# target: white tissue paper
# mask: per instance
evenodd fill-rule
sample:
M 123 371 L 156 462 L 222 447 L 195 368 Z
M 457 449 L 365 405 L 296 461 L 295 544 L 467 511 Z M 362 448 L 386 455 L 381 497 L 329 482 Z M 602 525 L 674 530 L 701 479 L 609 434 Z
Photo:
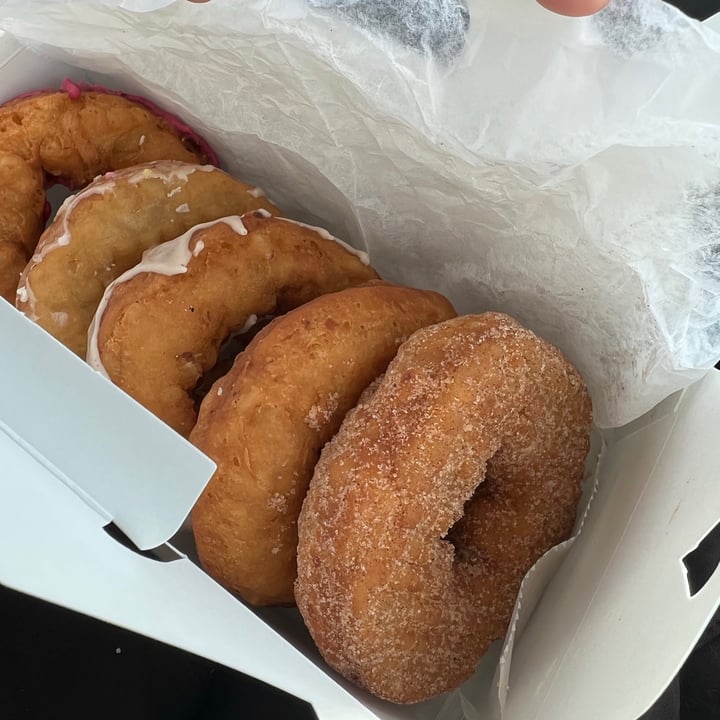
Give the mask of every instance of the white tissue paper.
M 213 138 L 227 169 L 263 186 L 289 214 L 321 224 L 370 253 L 374 266 L 390 280 L 434 288 L 449 295 L 461 313 L 495 309 L 510 313 L 564 350 L 590 383 L 598 426 L 617 426 L 634 419 L 675 390 L 697 379 L 720 355 L 720 36 L 658 0 L 617 0 L 594 18 L 568 19 L 551 14 L 531 0 L 301 0 L 213 0 L 206 4 L 160 0 L 105 0 L 100 4 L 7 0 L 0 4 L 0 27 L 47 54 L 85 69 L 85 76 L 135 90 L 144 88 Z

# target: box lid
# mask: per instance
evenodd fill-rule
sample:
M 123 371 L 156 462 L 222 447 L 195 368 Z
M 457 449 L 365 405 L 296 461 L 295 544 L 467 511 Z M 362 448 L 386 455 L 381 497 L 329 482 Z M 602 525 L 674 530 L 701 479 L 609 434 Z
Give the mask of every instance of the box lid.
M 556 720 L 559 716 L 571 718 L 609 717 L 636 718 L 646 711 L 677 673 L 720 604 L 720 567 L 693 596 L 683 560 L 720 521 L 720 448 L 717 442 L 717 429 L 720 425 L 720 372 L 711 372 L 704 380 L 664 402 L 651 413 L 610 437 L 600 467 L 599 485 L 582 532 L 553 577 L 513 649 L 511 665 L 501 670 L 501 681 L 510 687 L 504 706 L 506 717 L 516 720 Z
M 148 549 L 162 544 L 178 530 L 214 470 L 214 463 L 209 459 L 36 325 L 0 299 L 0 333 L 4 348 L 0 376 L 0 396 L 2 400 L 0 431 L 20 445 L 57 478 L 81 496 L 105 518 L 112 521 L 141 549 Z
M 372 714 L 246 607 L 222 589 L 185 557 L 164 564 L 127 550 L 102 530 L 106 520 L 61 482 L 54 473 L 5 433 L 0 431 L 0 496 L 0 545 L 0 583 L 15 589 L 178 647 L 249 674 L 312 703 L 321 718 L 372 718 Z
M 709 27 L 718 32 L 720 32 L 720 13 L 717 13 L 704 21 L 704 24 Z

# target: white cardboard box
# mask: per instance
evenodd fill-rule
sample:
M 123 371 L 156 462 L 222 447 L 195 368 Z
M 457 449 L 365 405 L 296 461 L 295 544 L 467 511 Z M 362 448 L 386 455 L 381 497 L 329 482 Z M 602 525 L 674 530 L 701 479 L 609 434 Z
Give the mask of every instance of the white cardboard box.
M 448 717 L 462 717 L 457 695 L 406 708 L 388 705 L 350 687 L 326 669 L 292 611 L 252 612 L 209 579 L 188 556 L 164 563 L 142 557 L 117 543 L 102 528 L 112 521 L 142 550 L 163 544 L 175 534 L 212 471 L 212 463 L 4 302 L 0 300 L 0 547 L 0 583 L 228 665 L 311 702 L 320 718 L 433 718 L 443 709 Z M 720 373 L 712 372 L 703 381 L 671 398 L 633 425 L 608 435 L 601 466 L 600 482 L 581 535 L 557 569 L 551 561 L 541 570 L 550 580 L 537 608 L 515 639 L 512 662 L 493 677 L 499 646 L 485 660 L 464 690 L 482 720 L 503 713 L 512 720 L 547 720 L 593 718 L 632 720 L 647 709 L 675 675 L 720 602 L 720 570 L 691 598 L 682 561 L 720 519 L 720 447 L 715 439 L 720 421 Z M 0 101 L 33 87 L 54 86 L 73 69 L 43 60 L 5 36 L 0 38 Z

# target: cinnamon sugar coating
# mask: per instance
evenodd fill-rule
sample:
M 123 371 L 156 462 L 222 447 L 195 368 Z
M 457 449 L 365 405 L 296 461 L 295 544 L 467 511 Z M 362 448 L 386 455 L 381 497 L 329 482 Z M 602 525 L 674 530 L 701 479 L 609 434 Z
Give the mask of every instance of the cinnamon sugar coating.
M 381 381 L 364 395 L 357 407 L 348 414 L 338 434 L 324 447 L 299 519 L 297 603 L 316 644 L 329 664 L 349 679 L 381 697 L 399 703 L 414 703 L 456 687 L 469 677 L 491 642 L 504 634 L 523 575 L 547 549 L 567 538 L 573 527 L 589 445 L 591 404 L 582 378 L 558 351 L 505 315 L 491 313 L 465 316 L 418 331 L 403 345 Z
M 296 574 L 297 517 L 322 446 L 336 432 L 346 412 L 356 403 L 364 388 L 386 369 L 400 343 L 420 327 L 455 316 L 451 303 L 437 293 L 379 283 L 374 283 L 321 297 L 273 321 L 249 345 L 226 376 L 218 381 L 203 401 L 197 424 L 189 439 L 217 463 L 217 471 L 193 510 L 193 529 L 201 563 L 216 580 L 252 604 L 293 604 L 293 585 Z

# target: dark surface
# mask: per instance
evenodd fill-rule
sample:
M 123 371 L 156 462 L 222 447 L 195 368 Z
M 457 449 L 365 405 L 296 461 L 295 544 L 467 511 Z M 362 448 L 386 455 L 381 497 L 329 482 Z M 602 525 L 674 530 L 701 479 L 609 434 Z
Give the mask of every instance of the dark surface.
M 705 19 L 720 11 L 720 3 L 715 0 L 674 0 L 669 3 L 679 8 L 692 17 L 700 19 Z
M 720 612 L 718 612 L 697 644 L 693 652 L 678 675 L 652 708 L 640 720 L 720 720 Z M 720 563 L 720 522 L 684 561 L 687 568 L 689 591 L 692 595 L 700 591 Z
M 130 632 L 10 590 L 0 585 L 0 626 L 4 661 L 0 677 L 0 720 L 38 720 L 68 718 L 75 720 L 222 720 L 290 718 L 294 720 L 311 720 L 316 717 L 310 705 L 256 680 L 206 660 Z M 720 613 L 707 629 L 682 671 L 643 720 L 720 720 Z M 700 589 L 720 560 L 720 525 L 700 545 L 688 567 L 690 586 Z
M 203 659 L 127 631 L 7 589 L 0 585 L 0 625 L 3 651 L 0 675 L 0 719 L 6 720 L 225 720 L 290 718 L 300 720 L 312 720 L 317 717 L 308 704 L 258 681 Z

